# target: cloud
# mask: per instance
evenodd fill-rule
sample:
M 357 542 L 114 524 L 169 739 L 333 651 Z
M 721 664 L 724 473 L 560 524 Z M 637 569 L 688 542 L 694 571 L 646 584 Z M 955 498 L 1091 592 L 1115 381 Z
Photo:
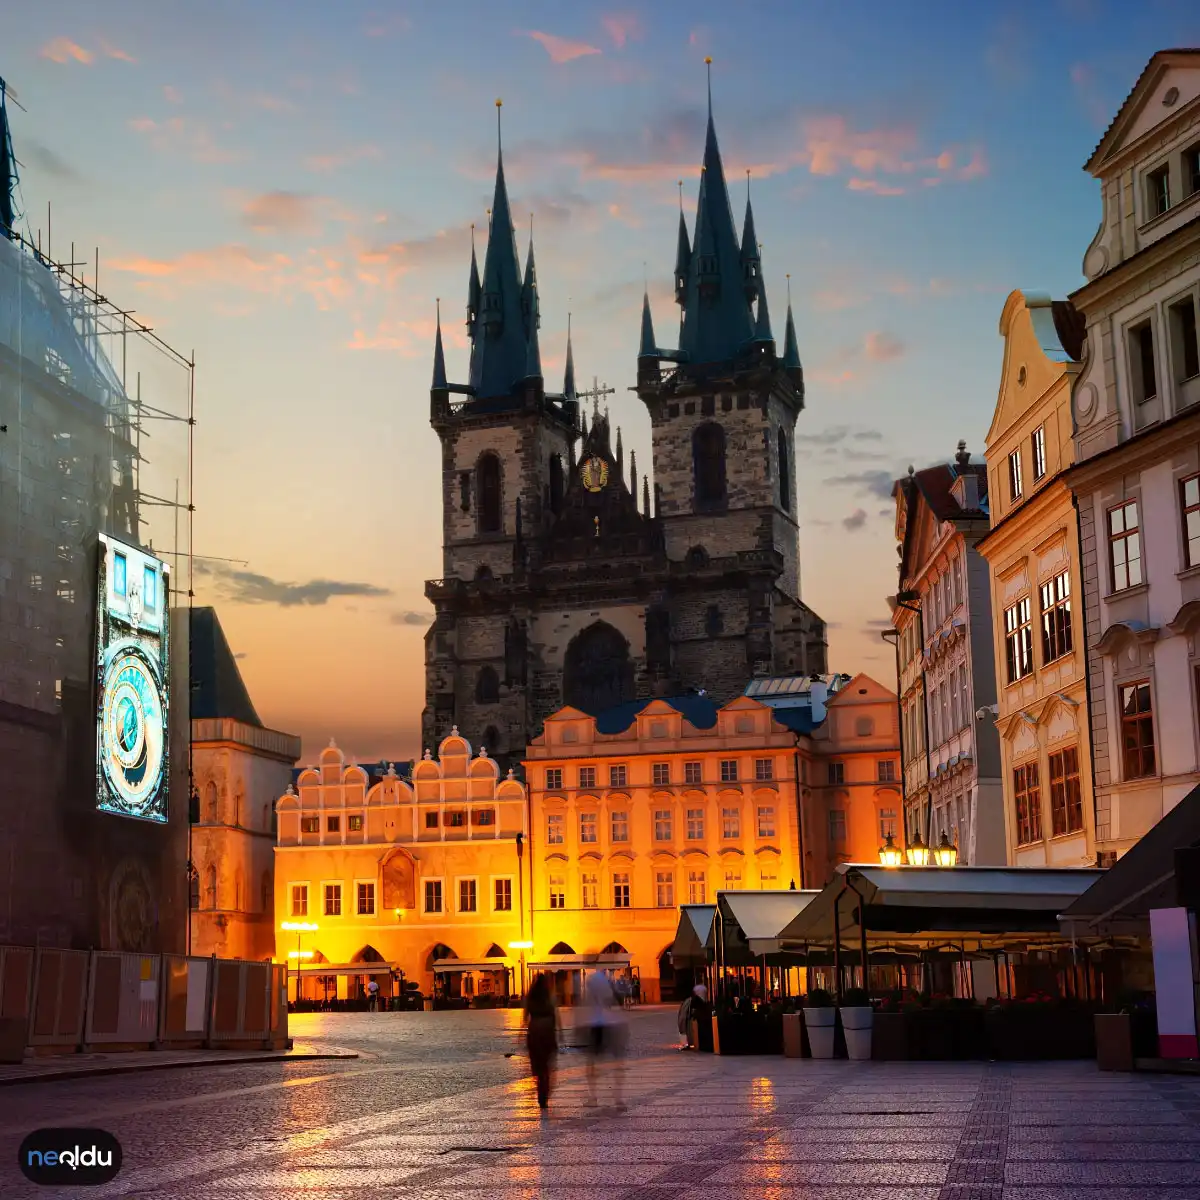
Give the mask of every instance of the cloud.
M 99 44 L 102 51 L 106 57 L 132 64 L 136 64 L 137 60 L 127 52 L 100 39 Z
M 257 232 L 264 233 L 300 234 L 313 232 L 320 227 L 317 210 L 319 202 L 317 198 L 307 194 L 285 191 L 274 191 L 252 197 L 243 204 L 241 212 L 244 223 Z
M 403 14 L 382 14 L 373 12 L 368 14 L 363 27 L 363 33 L 369 38 L 380 38 L 392 36 L 410 31 L 412 27 L 411 18 Z
M 644 32 L 643 26 L 639 17 L 634 14 L 626 13 L 616 13 L 606 15 L 601 18 L 601 23 L 617 49 L 623 49 L 628 40 L 640 40 Z
M 797 436 L 797 443 L 828 447 L 839 446 L 848 440 L 861 441 L 879 441 L 883 439 L 883 435 L 880 431 L 869 429 L 855 430 L 846 424 L 811 433 Z
M 186 251 L 171 259 L 158 259 L 142 256 L 108 259 L 109 269 L 125 272 L 152 281 L 176 280 L 190 285 L 217 284 L 223 287 L 237 286 L 255 291 L 272 291 L 276 289 L 281 271 L 293 264 L 287 255 L 258 252 L 236 242 L 199 250 Z
M 985 50 L 984 61 L 1001 82 L 1011 86 L 1016 86 L 1026 81 L 1030 75 L 1030 65 L 1032 61 L 1030 38 L 1022 22 L 1009 15 L 1000 20 Z
M 148 117 L 139 117 L 129 121 L 129 127 L 136 132 L 146 136 L 153 148 L 161 153 L 185 153 L 196 162 L 212 164 L 237 162 L 245 156 L 242 152 L 230 150 L 219 145 L 206 125 L 180 117 L 173 117 L 161 122 Z
M 306 169 L 318 173 L 329 173 L 353 162 L 366 159 L 377 160 L 383 156 L 380 148 L 372 144 L 362 144 L 325 154 L 319 154 L 306 157 L 303 162 Z
M 869 178 L 852 177 L 846 182 L 849 190 L 869 193 L 884 196 L 898 196 L 907 194 L 905 188 L 893 185 L 886 185 L 875 179 Z
M 867 520 L 867 514 L 865 510 L 858 508 L 848 516 L 842 519 L 841 524 L 848 532 L 855 532 L 861 530 L 864 526 Z
M 585 42 L 568 39 L 540 31 L 527 31 L 520 34 L 539 42 L 547 52 L 554 64 L 561 65 L 582 57 L 602 54 L 600 49 Z
M 822 481 L 826 486 L 857 488 L 869 496 L 882 500 L 890 499 L 895 479 L 890 472 L 878 469 L 827 477 Z
M 905 352 L 905 346 L 897 339 L 885 333 L 873 330 L 866 335 L 863 348 L 867 358 L 875 362 L 891 361 L 902 357 Z
M 169 103 L 177 105 L 183 103 L 183 96 L 179 89 L 171 85 L 164 85 L 162 91 L 164 99 Z
M 196 560 L 195 568 L 199 573 L 209 576 L 222 598 L 233 603 L 277 605 L 281 607 L 322 606 L 337 597 L 385 597 L 392 594 L 390 590 L 367 583 L 318 579 L 302 583 L 281 582 L 260 574 Z
M 429 611 L 424 612 L 408 610 L 391 613 L 389 620 L 391 624 L 405 626 L 425 626 L 431 622 L 433 614 Z
M 42 57 L 59 64 L 65 64 L 71 61 L 75 61 L 84 64 L 91 64 L 95 57 L 93 53 L 67 38 L 59 36 L 53 39 L 42 47 L 40 53 Z
M 22 140 L 23 153 L 29 162 L 37 166 L 42 173 L 65 184 L 77 184 L 83 181 L 83 176 L 69 161 L 63 158 L 53 150 L 34 140 L 26 138 Z

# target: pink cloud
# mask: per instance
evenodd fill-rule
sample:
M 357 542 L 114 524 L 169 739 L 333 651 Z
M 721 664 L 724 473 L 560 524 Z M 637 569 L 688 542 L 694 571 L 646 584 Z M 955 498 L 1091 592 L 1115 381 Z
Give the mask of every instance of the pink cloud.
M 122 61 L 131 64 L 136 64 L 137 60 L 127 52 L 101 39 L 99 43 L 101 49 L 105 56 L 112 59 Z
M 890 361 L 902 357 L 905 352 L 905 347 L 899 340 L 885 333 L 878 331 L 867 332 L 864 342 L 863 349 L 867 359 L 876 362 Z
M 176 87 L 169 85 L 165 85 L 162 90 L 164 98 L 168 103 L 177 105 L 183 102 L 182 94 Z
M 640 40 L 644 32 L 642 23 L 638 15 L 627 13 L 616 13 L 603 16 L 601 22 L 617 49 L 623 49 L 628 40 Z
M 318 173 L 328 173 L 352 162 L 366 159 L 377 160 L 383 156 L 380 148 L 371 144 L 364 144 L 327 154 L 309 156 L 304 159 L 304 165 L 308 170 Z
M 540 31 L 530 31 L 525 35 L 539 42 L 547 52 L 554 64 L 561 65 L 579 58 L 603 53 L 600 49 L 585 42 L 568 39 Z
M 1109 106 L 1098 83 L 1094 69 L 1086 63 L 1077 63 L 1070 66 L 1069 76 L 1076 98 L 1093 124 L 1099 129 L 1105 128 L 1110 120 L 1111 114 Z
M 867 192 L 879 195 L 890 196 L 905 195 L 905 188 L 892 185 L 886 185 L 873 178 L 851 177 L 847 182 L 848 190 Z
M 128 124 L 131 129 L 146 136 L 154 150 L 165 153 L 184 153 L 198 163 L 231 163 L 244 158 L 243 153 L 220 146 L 206 125 L 179 117 L 173 117 L 161 122 L 148 117 L 140 117 L 129 120 Z
M 72 60 L 84 64 L 89 64 L 93 62 L 95 57 L 93 53 L 67 38 L 59 36 L 53 39 L 41 48 L 40 56 L 56 63 L 65 64 Z
M 316 197 L 288 191 L 275 191 L 251 197 L 241 205 L 242 218 L 250 228 L 261 233 L 301 234 L 314 232 L 319 228 L 318 211 L 319 201 Z

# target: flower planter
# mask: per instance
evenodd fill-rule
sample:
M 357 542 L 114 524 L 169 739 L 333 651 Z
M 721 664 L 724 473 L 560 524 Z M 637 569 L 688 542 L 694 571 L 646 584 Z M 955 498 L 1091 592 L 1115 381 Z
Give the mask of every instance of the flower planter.
M 848 1058 L 852 1060 L 865 1060 L 871 1058 L 873 1008 L 869 1005 L 865 1006 L 840 1007 L 841 1020 L 846 1042 Z
M 782 1018 L 782 1029 L 783 1053 L 785 1057 L 794 1058 L 799 1058 L 803 1056 L 803 1025 L 801 1015 L 797 1013 L 785 1013 Z
M 871 1050 L 872 1058 L 878 1061 L 907 1061 L 915 1056 L 910 1045 L 908 1014 L 903 1012 L 876 1012 L 873 1019 L 872 1042 Z
M 723 1055 L 747 1055 L 780 1054 L 782 1050 L 782 1015 L 756 1012 L 713 1014 L 712 1022 L 713 1052 Z
M 1101 1071 L 1134 1071 L 1134 1061 L 1132 1019 L 1127 1013 L 1114 1014 L 1097 1014 L 1094 1019 L 1097 1065 Z
M 834 1054 L 834 1040 L 837 1009 L 833 1007 L 826 1008 L 805 1008 L 804 1013 L 804 1020 L 813 1059 L 832 1059 Z
M 985 1024 L 990 1058 L 1011 1061 L 1088 1059 L 1096 1057 L 1096 1027 L 1092 1008 L 1081 1005 L 1058 1005 L 1024 1004 L 1019 1002 L 1009 1005 L 999 1005 L 988 1011 Z

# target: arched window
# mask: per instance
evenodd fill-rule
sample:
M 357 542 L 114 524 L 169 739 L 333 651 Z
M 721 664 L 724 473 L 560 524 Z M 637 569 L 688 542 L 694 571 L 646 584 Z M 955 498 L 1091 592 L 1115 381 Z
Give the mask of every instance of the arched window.
M 492 582 L 494 578 L 491 568 L 486 564 L 482 564 L 476 568 L 475 577 L 476 582 L 484 584 Z
M 217 876 L 215 866 L 209 866 L 205 873 L 205 886 L 204 893 L 205 907 L 211 909 L 217 909 Z
M 584 712 L 594 715 L 635 698 L 634 666 L 628 641 L 617 629 L 603 621 L 596 621 L 574 637 L 567 647 L 563 677 L 563 702 Z
M 485 666 L 479 670 L 476 685 L 476 703 L 482 705 L 490 705 L 499 702 L 499 675 L 492 666 Z
M 564 492 L 564 474 L 561 456 L 556 454 L 551 456 L 549 467 L 549 479 L 550 509 L 555 515 L 560 514 Z
M 483 741 L 483 748 L 488 752 L 489 756 L 494 758 L 501 749 L 499 744 L 500 740 L 500 734 L 498 729 L 495 725 L 490 725 L 484 730 Z
M 502 470 L 499 458 L 493 453 L 488 452 L 480 458 L 477 468 L 478 519 L 480 533 L 497 533 L 502 531 Z
M 558 942 L 548 951 L 552 955 L 572 955 L 576 952 L 570 945 L 564 942 Z
M 780 506 L 785 511 L 790 511 L 790 493 L 791 483 L 790 460 L 786 435 L 784 429 L 780 428 L 777 432 L 780 499 Z
M 688 566 L 695 568 L 703 568 L 709 565 L 709 556 L 705 548 L 701 544 L 690 548 L 687 552 L 685 560 Z
M 693 449 L 695 492 L 695 499 L 698 506 L 719 506 L 726 501 L 726 448 L 725 433 L 721 425 L 711 422 L 698 426 L 693 435 Z

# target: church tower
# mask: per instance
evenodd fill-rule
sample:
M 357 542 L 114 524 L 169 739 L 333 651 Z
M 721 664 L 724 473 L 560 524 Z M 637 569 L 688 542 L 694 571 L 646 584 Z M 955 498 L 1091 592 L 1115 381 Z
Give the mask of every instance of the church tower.
M 735 584 L 718 602 L 723 630 L 744 635 L 746 662 L 753 674 L 825 671 L 824 624 L 801 603 L 794 441 L 796 421 L 804 406 L 804 384 L 789 294 L 783 354 L 779 353 L 773 333 L 762 261 L 748 188 L 742 235 L 738 239 L 713 118 L 710 85 L 706 137 L 695 220 L 691 237 L 681 208 L 674 275 L 675 297 L 681 311 L 678 349 L 663 349 L 657 342 L 648 295 L 644 297 L 637 367 L 637 390 L 651 417 L 657 519 L 661 521 L 668 558 L 688 565 L 710 609 L 719 578 Z M 709 654 L 705 636 L 688 640 L 686 619 L 674 634 L 680 670 L 686 677 L 703 678 Z

